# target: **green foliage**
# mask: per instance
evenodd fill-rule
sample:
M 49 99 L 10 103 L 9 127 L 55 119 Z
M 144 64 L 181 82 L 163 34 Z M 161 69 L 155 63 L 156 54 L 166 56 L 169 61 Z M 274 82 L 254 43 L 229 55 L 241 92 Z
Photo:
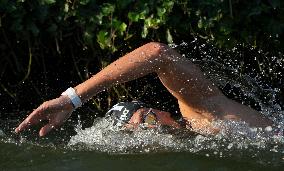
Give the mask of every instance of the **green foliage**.
M 144 0 L 138 1 L 126 0 L 114 1 L 116 0 L 104 1 L 87 0 L 73 1 L 68 1 L 44 0 L 34 1 L 20 0 L 16 1 L 0 0 L 1 20 L 1 24 L 6 30 L 17 33 L 20 39 L 26 37 L 28 32 L 36 38 L 41 34 L 49 34 L 55 36 L 66 28 L 73 27 L 83 28 L 81 35 L 84 39 L 87 45 L 92 45 L 97 42 L 101 48 L 115 52 L 119 46 L 118 42 L 129 39 L 134 35 L 143 38 L 156 38 L 157 35 L 148 33 L 157 33 L 159 38 L 163 40 L 173 31 L 179 35 L 185 36 L 190 34 L 196 36 L 212 41 L 221 47 L 229 47 L 233 46 L 237 43 L 248 43 L 256 46 L 260 46 L 269 39 L 274 43 L 279 43 L 279 37 L 283 35 L 284 21 L 283 7 L 280 3 L 280 0 L 270 0 L 266 1 L 262 0 L 245 1 L 233 0 L 202 0 L 198 1 L 188 0 L 164 0 L 148 1 Z M 158 34 L 159 30 L 165 34 Z M 177 36 L 172 36 L 179 39 Z
M 0 46 L 1 60 L 0 67 L 1 79 L 6 68 L 10 68 L 16 75 L 21 75 L 21 78 L 13 79 L 20 82 L 30 74 L 35 66 L 32 62 L 37 62 L 39 68 L 46 68 L 38 63 L 43 59 L 34 59 L 42 55 L 46 62 L 51 58 L 49 54 L 45 56 L 44 52 L 49 52 L 53 55 L 67 58 L 75 63 L 85 61 L 84 71 L 94 60 L 98 68 L 105 66 L 111 61 L 110 57 L 117 57 L 113 53 L 121 55 L 119 50 L 138 46 L 141 41 L 158 41 L 172 43 L 197 37 L 223 48 L 231 48 L 239 44 L 249 44 L 264 50 L 273 48 L 277 51 L 283 51 L 284 7 L 279 0 L 253 0 L 249 1 L 235 0 L 158 0 L 151 1 L 147 0 L 76 0 L 0 0 Z

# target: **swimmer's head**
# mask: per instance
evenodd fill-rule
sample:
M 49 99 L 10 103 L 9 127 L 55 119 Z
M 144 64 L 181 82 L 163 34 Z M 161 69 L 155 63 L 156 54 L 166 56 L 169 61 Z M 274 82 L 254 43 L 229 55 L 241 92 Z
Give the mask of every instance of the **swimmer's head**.
M 122 126 L 130 121 L 130 120 L 135 112 L 140 109 L 145 108 L 146 106 L 143 102 L 137 101 L 134 101 L 130 102 L 121 102 L 113 106 L 106 114 L 107 117 L 111 117 L 114 121 L 114 125 L 118 126 Z
M 111 117 L 113 120 L 114 125 L 118 126 L 119 127 L 123 126 L 130 127 L 135 126 L 152 127 L 156 127 L 159 122 L 159 125 L 165 125 L 172 126 L 178 128 L 181 126 L 172 118 L 171 117 L 170 113 L 150 108 L 147 108 L 146 104 L 138 101 L 133 101 L 131 102 L 121 102 L 112 107 L 107 113 L 106 115 L 107 117 Z

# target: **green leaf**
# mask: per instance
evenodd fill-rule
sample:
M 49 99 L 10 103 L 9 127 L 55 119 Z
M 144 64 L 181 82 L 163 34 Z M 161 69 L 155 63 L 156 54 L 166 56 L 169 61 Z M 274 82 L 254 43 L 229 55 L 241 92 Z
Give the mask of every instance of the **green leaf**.
M 64 12 L 66 12 L 66 14 L 69 10 L 69 5 L 70 4 L 66 3 L 64 5 Z
M 113 19 L 112 24 L 112 25 L 117 32 L 118 30 L 118 34 L 122 36 L 125 31 L 127 27 L 127 25 L 123 22 L 120 21 L 116 19 Z
M 111 38 L 109 36 L 107 31 L 103 30 L 101 30 L 97 35 L 97 41 L 102 49 L 107 49 L 105 48 L 111 47 Z
M 149 14 L 149 8 L 146 6 L 143 10 L 143 11 L 139 13 L 139 19 L 144 19 L 147 17 L 145 16 Z
M 168 43 L 173 43 L 173 39 L 169 29 L 167 29 L 166 34 L 166 38 Z
M 92 45 L 93 44 L 94 36 L 94 26 L 90 24 L 86 24 L 86 27 L 84 32 L 83 37 L 85 41 L 88 45 Z
M 88 4 L 90 0 L 80 0 L 79 4 L 80 3 L 82 5 L 87 5 Z
M 56 0 L 41 0 L 41 3 L 44 4 L 49 4 L 47 5 L 52 4 L 56 3 Z
M 203 20 L 200 18 L 198 21 L 198 28 L 200 28 L 200 29 L 204 27 Z
M 144 25 L 143 29 L 141 34 L 142 38 L 146 38 L 148 34 L 148 28 Z
M 129 20 L 133 22 L 138 22 L 140 18 L 141 19 L 143 20 L 145 19 L 147 14 L 149 13 L 149 9 L 147 8 L 144 9 L 144 10 L 139 13 L 135 12 L 129 12 L 128 15 Z
M 87 44 L 92 45 L 93 43 L 93 33 L 90 31 L 86 30 L 83 35 L 84 40 Z
M 98 21 L 98 23 L 100 26 L 103 22 L 102 23 L 103 19 L 103 15 L 101 13 L 95 16 L 97 21 Z
M 153 18 L 152 16 L 150 17 L 146 19 L 145 18 L 144 25 L 148 28 L 153 28 L 157 29 L 159 25 L 161 22 L 161 20 L 157 18 Z
M 139 14 L 133 12 L 129 12 L 128 15 L 129 20 L 133 22 L 138 22 L 139 18 Z
M 104 3 L 102 6 L 101 11 L 102 9 L 102 14 L 105 16 L 109 16 L 110 14 L 114 12 L 115 8 L 115 6 L 111 4 L 107 3 Z
M 144 25 L 148 28 L 152 26 L 152 18 L 148 18 L 144 21 Z
M 165 12 L 166 14 L 166 9 L 165 8 L 161 8 L 157 7 L 157 15 L 160 17 L 164 16 Z
M 120 30 L 122 31 L 126 31 L 127 27 L 127 24 L 123 22 L 120 26 Z
M 170 0 L 171 1 L 165 1 L 163 2 L 163 6 L 169 10 L 171 10 L 172 9 L 174 5 L 174 1 Z

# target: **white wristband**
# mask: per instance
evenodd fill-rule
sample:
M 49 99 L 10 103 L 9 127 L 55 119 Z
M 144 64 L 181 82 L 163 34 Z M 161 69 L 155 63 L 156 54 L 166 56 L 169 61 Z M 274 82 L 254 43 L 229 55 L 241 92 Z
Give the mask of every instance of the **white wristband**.
M 71 87 L 69 88 L 60 95 L 64 95 L 68 96 L 74 106 L 75 109 L 82 106 L 82 102 L 80 98 L 77 94 L 74 88 Z

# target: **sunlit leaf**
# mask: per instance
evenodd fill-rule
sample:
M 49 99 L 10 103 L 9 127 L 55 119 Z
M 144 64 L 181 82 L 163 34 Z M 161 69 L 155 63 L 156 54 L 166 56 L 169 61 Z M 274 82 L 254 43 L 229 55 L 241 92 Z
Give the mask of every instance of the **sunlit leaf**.
M 70 4 L 66 3 L 64 5 L 64 12 L 66 12 L 66 14 L 69 10 L 69 5 Z
M 97 41 L 102 49 L 106 49 L 106 48 L 111 46 L 111 40 L 109 36 L 107 31 L 103 30 L 101 30 L 97 35 Z
M 56 0 L 41 0 L 42 4 L 52 4 L 56 3 Z
M 117 32 L 118 30 L 119 35 L 121 35 L 122 36 L 124 31 L 126 30 L 127 26 L 125 23 L 120 21 L 116 19 L 113 19 L 112 23 L 113 27 Z
M 124 31 L 125 33 L 127 26 L 124 22 L 120 24 L 119 29 L 121 36 L 123 33 Z
M 143 30 L 141 34 L 142 38 L 146 38 L 148 34 L 148 29 L 145 25 L 143 28 Z
M 102 8 L 102 14 L 105 16 L 109 16 L 110 14 L 114 12 L 115 8 L 115 6 L 111 4 L 107 3 L 105 3 L 103 4 L 101 10 Z
M 133 22 L 138 22 L 139 18 L 139 14 L 133 12 L 129 12 L 128 15 L 129 20 Z
M 199 19 L 198 22 L 198 28 L 201 28 L 199 29 L 203 28 L 204 24 L 203 26 L 203 22 L 202 19 Z
M 81 0 L 78 2 L 82 5 L 87 5 L 88 4 L 90 0 Z
M 173 43 L 173 39 L 169 29 L 167 29 L 166 34 L 166 38 L 168 43 Z
M 164 8 L 159 8 L 158 6 L 157 11 L 157 15 L 161 17 L 162 16 L 166 13 L 166 9 Z

